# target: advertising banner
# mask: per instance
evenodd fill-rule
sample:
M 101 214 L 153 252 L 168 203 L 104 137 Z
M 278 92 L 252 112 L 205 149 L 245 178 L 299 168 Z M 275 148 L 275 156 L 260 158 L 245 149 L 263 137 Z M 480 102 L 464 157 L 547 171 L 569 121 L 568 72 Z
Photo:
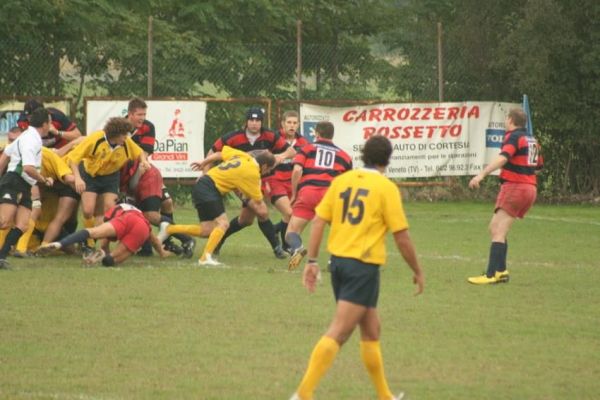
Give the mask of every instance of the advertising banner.
M 314 128 L 319 121 L 329 121 L 334 124 L 335 130 L 333 142 L 351 155 L 355 166 L 361 166 L 360 151 L 364 142 L 373 135 L 383 135 L 389 138 L 392 143 L 394 150 L 386 175 L 392 178 L 427 178 L 445 176 L 475 175 L 489 163 L 499 152 L 504 133 L 504 120 L 510 109 L 521 105 L 514 103 L 482 102 L 450 103 L 379 104 L 375 105 L 340 107 L 332 107 L 309 104 L 301 104 L 300 110 L 302 125 L 302 134 L 310 141 L 314 140 Z
M 148 106 L 146 119 L 154 124 L 156 133 L 156 142 L 150 162 L 160 170 L 164 178 L 184 178 L 197 177 L 198 173 L 191 170 L 190 163 L 204 158 L 204 130 L 207 102 L 188 100 L 183 101 L 173 100 L 146 100 Z M 117 116 L 127 117 L 128 100 L 92 100 L 88 99 L 86 103 L 86 130 L 88 134 L 102 129 L 108 119 Z

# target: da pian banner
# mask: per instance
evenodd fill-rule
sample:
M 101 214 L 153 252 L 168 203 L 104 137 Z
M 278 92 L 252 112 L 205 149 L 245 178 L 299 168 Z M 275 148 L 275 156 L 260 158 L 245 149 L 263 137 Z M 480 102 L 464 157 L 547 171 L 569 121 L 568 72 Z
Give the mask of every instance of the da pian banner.
M 389 138 L 394 148 L 391 161 L 386 175 L 393 178 L 423 178 L 443 176 L 475 175 L 485 167 L 498 153 L 503 138 L 505 118 L 511 108 L 520 106 L 515 103 L 487 102 L 460 102 L 449 103 L 378 104 L 374 105 L 339 107 L 332 107 L 309 104 L 301 104 L 302 134 L 310 140 L 314 140 L 314 128 L 319 121 L 329 121 L 334 124 L 335 132 L 333 141 L 352 156 L 355 166 L 361 166 L 360 151 L 365 141 L 373 135 L 383 135 Z
M 150 158 L 151 163 L 159 169 L 164 178 L 184 178 L 197 177 L 198 173 L 191 170 L 190 163 L 204 158 L 204 132 L 207 103 L 203 101 L 185 100 L 146 100 L 148 106 L 146 119 L 155 125 L 156 141 L 154 152 Z M 90 133 L 102 129 L 107 120 L 112 117 L 119 116 L 125 117 L 127 113 L 128 100 L 100 100 L 86 99 L 86 132 Z

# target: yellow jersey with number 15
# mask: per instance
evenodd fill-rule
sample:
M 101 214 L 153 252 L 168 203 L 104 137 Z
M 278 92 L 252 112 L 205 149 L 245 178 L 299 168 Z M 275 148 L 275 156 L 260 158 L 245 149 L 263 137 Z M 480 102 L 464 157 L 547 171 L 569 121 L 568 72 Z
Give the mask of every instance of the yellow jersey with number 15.
M 234 190 L 239 190 L 247 197 L 257 201 L 262 200 L 263 196 L 261 190 L 261 177 L 259 165 L 253 157 L 247 153 L 228 146 L 224 146 L 221 151 L 222 162 L 218 165 L 210 169 L 207 173 L 213 180 L 218 191 L 223 195 Z
M 408 225 L 403 209 L 400 191 L 394 183 L 375 169 L 362 168 L 346 172 L 333 180 L 324 197 L 316 209 L 317 216 L 330 223 L 330 230 L 328 240 L 328 250 L 331 254 L 340 257 L 353 258 L 363 262 L 381 265 L 385 263 L 386 259 L 385 236 L 388 231 L 395 232 L 407 229 Z

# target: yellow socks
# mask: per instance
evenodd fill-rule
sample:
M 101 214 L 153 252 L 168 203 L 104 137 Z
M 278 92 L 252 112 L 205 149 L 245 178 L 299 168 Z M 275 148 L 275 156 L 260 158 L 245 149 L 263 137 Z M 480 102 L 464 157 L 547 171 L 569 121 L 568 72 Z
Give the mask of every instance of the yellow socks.
M 200 237 L 202 230 L 200 225 L 180 225 L 174 224 L 176 225 L 169 225 L 166 230 L 169 235 L 176 234 L 186 234 L 192 236 Z
M 1 229 L 0 232 L 0 248 L 3 245 L 7 235 L 10 229 L 11 228 L 6 228 L 8 229 Z
M 205 245 L 201 258 L 201 260 L 204 260 L 207 253 L 212 254 L 220 242 L 226 232 L 220 227 L 215 227 L 212 231 L 208 238 L 207 242 Z
M 29 242 L 34 230 L 35 224 L 35 222 L 31 219 L 29 219 L 28 227 L 26 231 L 22 234 L 19 240 L 16 245 L 15 250 L 21 253 L 25 253 L 27 251 Z
M 313 393 L 320 380 L 325 374 L 332 364 L 340 348 L 339 344 L 333 339 L 324 335 L 315 346 L 310 358 L 308 367 L 302 380 L 296 392 L 301 399 L 305 400 L 309 400 L 313 398 Z
M 380 400 L 388 400 L 393 398 L 393 395 L 390 390 L 384 373 L 383 362 L 380 345 L 380 341 L 360 341 L 360 349 L 361 357 L 366 368 L 375 387 Z

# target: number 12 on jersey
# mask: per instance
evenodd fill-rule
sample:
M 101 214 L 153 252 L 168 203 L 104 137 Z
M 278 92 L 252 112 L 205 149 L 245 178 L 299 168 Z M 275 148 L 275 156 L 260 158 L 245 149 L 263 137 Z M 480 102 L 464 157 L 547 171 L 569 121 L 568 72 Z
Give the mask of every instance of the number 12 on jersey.
M 366 189 L 358 188 L 353 195 L 353 189 L 349 187 L 344 191 L 340 193 L 339 197 L 343 200 L 342 223 L 346 222 L 346 220 L 353 225 L 359 224 L 363 219 L 365 211 L 364 197 L 368 195 L 369 191 Z

